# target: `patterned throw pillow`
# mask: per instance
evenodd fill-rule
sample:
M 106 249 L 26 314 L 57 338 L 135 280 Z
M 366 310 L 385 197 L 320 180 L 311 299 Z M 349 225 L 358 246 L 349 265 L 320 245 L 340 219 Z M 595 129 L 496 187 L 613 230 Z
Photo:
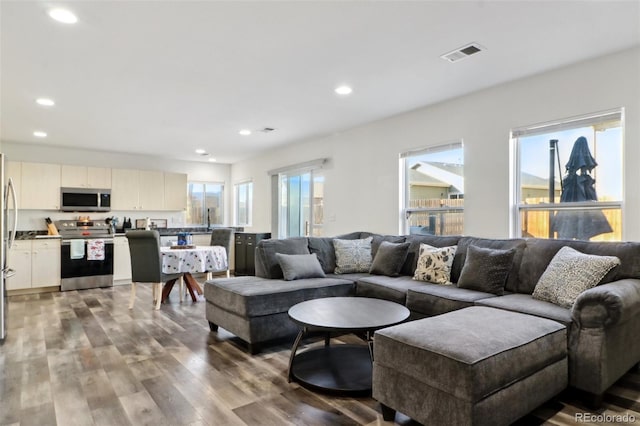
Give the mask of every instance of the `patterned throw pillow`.
M 451 285 L 450 277 L 452 265 L 457 246 L 450 246 L 440 248 L 421 243 L 419 251 L 419 256 L 416 269 L 413 278 L 414 280 L 431 282 L 436 284 Z
M 365 239 L 346 240 L 334 239 L 333 241 L 336 257 L 336 263 L 335 274 L 340 274 L 364 272 L 369 272 L 372 264 L 372 259 L 371 248 L 372 236 Z
M 553 303 L 570 309 L 580 293 L 596 286 L 608 272 L 620 263 L 620 259 L 614 256 L 601 256 L 584 254 L 566 245 L 558 251 L 549 264 L 537 283 L 532 296 L 536 299 Z

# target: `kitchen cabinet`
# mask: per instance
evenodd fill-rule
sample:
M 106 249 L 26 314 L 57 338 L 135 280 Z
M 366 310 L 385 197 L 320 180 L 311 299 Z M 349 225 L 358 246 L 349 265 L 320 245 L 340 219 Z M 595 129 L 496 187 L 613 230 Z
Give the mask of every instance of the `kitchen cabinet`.
M 234 239 L 234 275 L 255 275 L 255 245 L 261 240 L 271 238 L 271 233 L 245 233 L 236 232 Z
M 114 239 L 114 258 L 113 279 L 115 285 L 131 283 L 131 269 L 130 252 L 127 238 L 124 236 L 116 236 Z
M 164 172 L 148 171 L 128 169 L 112 169 L 112 187 L 111 206 L 113 210 L 143 210 L 152 211 L 163 210 L 164 204 Z
M 58 210 L 60 206 L 61 166 L 57 164 L 36 163 L 22 162 L 21 167 L 20 198 L 19 209 L 26 209 Z
M 193 236 L 192 234 L 192 239 L 193 245 L 200 246 L 209 246 L 211 242 L 211 234 L 194 234 Z
M 93 188 L 106 189 L 111 188 L 111 168 L 65 165 L 61 165 L 61 187 L 68 187 Z
M 46 240 L 32 240 L 32 246 L 31 267 L 32 273 L 31 280 L 32 288 L 39 287 L 59 286 L 61 279 L 61 252 L 60 241 L 57 239 L 48 239 Z
M 15 241 L 14 246 L 9 250 L 9 254 L 8 262 L 11 268 L 15 271 L 14 275 L 7 279 L 7 290 L 17 290 L 44 287 L 60 286 L 60 279 L 61 275 L 60 268 L 60 239 L 47 239 L 45 240 L 27 240 Z
M 165 192 L 164 173 L 156 171 L 147 171 L 139 170 L 139 209 L 146 210 L 151 210 L 155 211 L 164 209 L 164 196 Z
M 187 202 L 187 175 L 180 173 L 164 173 L 164 210 L 177 211 L 181 211 L 186 210 Z

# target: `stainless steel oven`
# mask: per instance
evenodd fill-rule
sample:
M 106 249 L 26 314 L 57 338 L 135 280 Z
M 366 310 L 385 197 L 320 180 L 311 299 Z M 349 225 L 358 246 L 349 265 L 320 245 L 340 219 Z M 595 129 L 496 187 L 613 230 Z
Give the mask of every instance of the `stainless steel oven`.
M 113 286 L 113 236 L 111 232 L 111 226 L 105 221 L 84 221 L 62 220 L 55 223 L 62 237 L 61 250 L 61 291 Z

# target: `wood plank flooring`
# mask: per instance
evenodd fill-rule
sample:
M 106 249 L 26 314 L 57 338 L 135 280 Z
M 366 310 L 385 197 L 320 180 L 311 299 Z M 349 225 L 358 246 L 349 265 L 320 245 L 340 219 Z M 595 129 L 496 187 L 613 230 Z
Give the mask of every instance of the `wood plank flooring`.
M 217 425 L 380 425 L 393 423 L 383 421 L 378 404 L 370 398 L 335 397 L 314 393 L 287 382 L 286 373 L 290 343 L 269 348 L 255 357 L 247 354 L 232 335 L 221 329 L 218 333 L 210 333 L 204 312 L 205 302 L 179 302 L 175 291 L 159 311 L 152 310 L 150 286 L 139 285 L 135 309 L 127 310 L 130 286 L 9 297 L 8 337 L 0 349 L 0 425 Z M 576 413 L 591 413 L 571 393 L 564 393 L 519 421 L 520 425 L 563 425 L 586 424 L 576 421 Z M 605 406 L 599 413 L 608 415 L 631 414 L 640 425 L 640 374 L 634 370 L 617 382 L 605 397 Z M 415 422 L 400 414 L 395 417 L 398 424 L 416 426 Z

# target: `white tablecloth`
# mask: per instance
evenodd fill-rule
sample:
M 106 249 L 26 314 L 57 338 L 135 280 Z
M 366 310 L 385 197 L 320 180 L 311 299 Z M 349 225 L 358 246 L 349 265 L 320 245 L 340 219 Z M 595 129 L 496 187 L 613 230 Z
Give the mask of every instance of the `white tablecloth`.
M 167 274 L 186 273 L 200 273 L 210 271 L 222 271 L 228 269 L 228 262 L 225 249 L 221 246 L 199 246 L 191 249 L 172 249 L 165 247 L 161 247 L 162 259 L 162 272 Z

